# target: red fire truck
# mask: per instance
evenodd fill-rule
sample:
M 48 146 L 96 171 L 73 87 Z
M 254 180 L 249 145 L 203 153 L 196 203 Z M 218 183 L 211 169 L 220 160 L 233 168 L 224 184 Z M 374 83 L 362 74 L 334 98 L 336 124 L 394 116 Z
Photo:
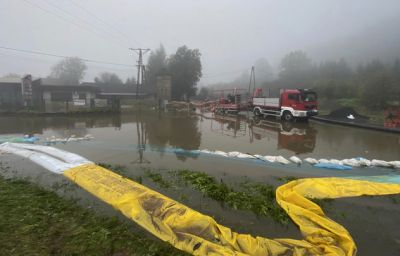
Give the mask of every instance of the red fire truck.
M 216 90 L 212 91 L 215 93 L 219 93 L 220 97 L 218 101 L 214 107 L 214 113 L 221 114 L 237 114 L 241 111 L 243 110 L 247 110 L 247 106 L 246 102 L 243 102 L 242 99 L 243 99 L 242 94 L 246 93 L 248 91 L 245 89 L 236 88 L 232 89 L 228 89 Z
M 295 118 L 302 119 L 307 119 L 310 117 L 318 114 L 317 103 L 317 97 L 316 93 L 306 89 L 281 89 L 280 92 L 279 97 L 275 98 L 266 97 L 262 97 L 262 89 L 256 89 L 254 95 L 251 102 L 251 106 L 254 114 L 257 116 L 274 116 L 281 117 L 283 120 L 290 121 L 294 120 Z

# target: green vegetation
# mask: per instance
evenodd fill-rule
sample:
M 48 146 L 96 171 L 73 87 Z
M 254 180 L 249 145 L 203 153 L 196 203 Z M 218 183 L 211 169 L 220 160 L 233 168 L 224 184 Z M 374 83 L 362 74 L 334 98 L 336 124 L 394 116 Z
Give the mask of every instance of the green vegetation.
M 234 209 L 249 210 L 260 216 L 269 216 L 278 223 L 287 224 L 290 220 L 289 216 L 286 213 L 276 202 L 275 197 L 275 187 L 265 184 L 250 182 L 246 182 L 238 184 L 240 188 L 236 190 L 221 181 L 222 182 L 217 182 L 214 178 L 202 172 L 197 172 L 186 170 L 180 170 L 172 172 L 176 177 L 180 178 L 183 182 L 190 183 L 193 187 L 201 192 L 206 196 L 222 203 Z
M 175 54 L 170 55 L 168 58 L 164 48 L 161 44 L 160 47 L 151 53 L 149 57 L 147 66 L 149 82 L 148 86 L 151 88 L 156 88 L 156 79 L 157 75 L 170 75 L 172 79 L 171 84 L 172 88 L 172 98 L 175 100 L 182 100 L 186 97 L 189 98 L 196 95 L 197 88 L 196 85 L 202 75 L 201 52 L 197 49 L 190 49 L 185 45 L 178 48 Z
M 52 67 L 51 72 L 49 76 L 51 78 L 55 78 L 61 80 L 64 84 L 75 85 L 79 84 L 79 83 L 83 78 L 87 69 L 85 62 L 81 59 L 77 57 L 70 57 L 62 60 Z
M 158 184 L 162 187 L 164 188 L 168 188 L 171 187 L 171 184 L 165 180 L 163 178 L 161 174 L 152 172 L 153 171 L 147 170 L 145 172 L 145 177 L 146 177 L 150 178 L 153 182 Z
M 63 199 L 53 192 L 46 191 L 26 181 L 8 180 L 0 177 L 0 255 L 186 255 L 167 244 L 146 236 L 144 231 L 132 231 L 132 228 L 115 218 L 98 216 L 91 211 L 80 207 L 75 201 Z
M 276 180 L 277 180 L 283 183 L 283 184 L 286 183 L 290 182 L 291 181 L 299 179 L 297 178 L 299 177 L 289 176 L 285 176 L 283 177 L 277 177 Z
M 317 91 L 321 103 L 330 110 L 337 108 L 337 106 L 344 106 L 355 107 L 360 113 L 367 114 L 372 113 L 373 117 L 376 111 L 381 111 L 389 105 L 396 105 L 400 104 L 400 60 L 398 57 L 393 63 L 384 63 L 377 59 L 358 66 L 357 68 L 353 68 L 343 59 L 336 61 L 328 61 L 315 65 L 305 52 L 301 51 L 295 51 L 286 55 L 281 62 L 281 69 L 278 80 L 264 83 L 264 88 L 311 88 Z

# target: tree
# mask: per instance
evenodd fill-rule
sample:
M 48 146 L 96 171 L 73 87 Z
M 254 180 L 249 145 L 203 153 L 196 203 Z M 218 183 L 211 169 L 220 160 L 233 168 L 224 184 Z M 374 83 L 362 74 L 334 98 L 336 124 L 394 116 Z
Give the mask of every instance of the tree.
M 52 67 L 51 72 L 49 77 L 59 79 L 65 83 L 66 84 L 79 84 L 80 80 L 84 77 L 87 67 L 85 63 L 80 58 L 76 57 L 71 57 L 62 60 L 54 66 Z
M 130 77 L 128 77 L 125 82 L 125 85 L 127 85 L 131 86 L 136 85 L 136 78 L 134 77 L 128 78 Z
M 201 87 L 199 92 L 197 96 L 199 98 L 197 99 L 204 100 L 208 99 L 211 93 L 209 88 L 205 87 Z
M 363 87 L 362 100 L 365 106 L 371 109 L 384 109 L 388 102 L 389 101 L 394 98 L 393 84 L 393 80 L 388 70 L 382 62 L 378 60 L 374 60 L 363 67 L 360 67 L 358 76 L 360 81 L 364 86 Z
M 392 71 L 392 75 L 394 80 L 393 84 L 394 90 L 393 90 L 395 95 L 394 98 L 399 104 L 400 102 L 400 59 L 397 57 L 393 66 Z
M 106 72 L 102 72 L 99 77 L 97 77 L 93 80 L 97 83 L 115 85 L 119 85 L 123 84 L 123 81 L 114 73 Z
M 254 65 L 255 67 L 256 81 L 257 83 L 261 83 L 274 80 L 273 79 L 273 72 L 271 67 L 267 60 L 265 58 L 261 58 L 257 60 Z
M 281 70 L 279 75 L 280 79 L 286 81 L 287 84 L 291 86 L 302 87 L 307 86 L 307 84 L 313 78 L 313 74 L 314 68 L 311 59 L 308 58 L 306 53 L 302 51 L 295 51 L 289 53 L 282 59 L 280 67 Z
M 164 48 L 163 45 L 159 45 L 161 46 L 156 50 L 151 52 L 148 61 L 146 68 L 147 78 L 147 86 L 154 91 L 155 91 L 156 86 L 157 76 L 166 73 L 167 66 L 166 57 L 166 53 Z
M 187 99 L 196 94 L 197 89 L 196 85 L 202 75 L 202 67 L 200 57 L 201 55 L 198 49 L 189 49 L 185 46 L 183 46 L 178 48 L 175 54 L 171 56 L 168 60 L 168 67 L 169 71 L 172 76 L 172 95 L 173 99 L 178 100 L 182 100 L 186 94 L 186 99 Z

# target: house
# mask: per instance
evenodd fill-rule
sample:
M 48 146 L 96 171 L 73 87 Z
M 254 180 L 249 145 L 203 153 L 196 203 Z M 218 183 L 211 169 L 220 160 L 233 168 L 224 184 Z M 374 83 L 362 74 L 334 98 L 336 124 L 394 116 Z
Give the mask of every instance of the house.
M 23 105 L 22 102 L 21 83 L 21 79 L 19 78 L 0 78 L 0 109 L 7 110 L 14 110 L 21 107 Z
M 15 111 L 24 107 L 26 107 L 41 112 L 52 113 L 67 112 L 93 109 L 95 106 L 94 101 L 99 90 L 98 87 L 75 84 L 77 85 L 68 85 L 57 79 L 45 78 L 41 78 L 33 80 L 31 75 L 25 75 L 22 79 L 16 78 L 4 78 L 0 79 L 0 109 L 4 111 Z
M 7 111 L 14 112 L 21 109 L 28 109 L 46 113 L 61 113 L 87 111 L 103 109 L 119 111 L 121 107 L 121 101 L 127 101 L 145 97 L 154 94 L 144 93 L 143 88 L 139 88 L 139 94 L 135 85 L 120 85 L 84 82 L 79 84 L 65 84 L 62 80 L 51 78 L 41 78 L 33 79 L 31 75 L 25 75 L 22 79 L 18 78 L 0 78 L 0 111 Z
M 97 87 L 78 84 L 72 85 L 68 85 L 57 79 L 47 78 L 40 78 L 32 81 L 34 107 L 35 106 L 47 113 L 68 112 L 72 112 L 84 110 L 89 110 L 95 108 L 95 103 L 96 95 L 99 91 Z

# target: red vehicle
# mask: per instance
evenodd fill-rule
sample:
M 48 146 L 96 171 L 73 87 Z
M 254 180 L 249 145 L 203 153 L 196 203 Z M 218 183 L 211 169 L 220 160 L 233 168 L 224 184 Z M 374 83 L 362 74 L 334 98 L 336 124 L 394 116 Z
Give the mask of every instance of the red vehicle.
M 242 96 L 243 93 L 247 91 L 248 90 L 235 88 L 236 89 L 229 89 L 217 90 L 213 91 L 216 92 L 220 93 L 220 97 L 214 108 L 214 112 L 220 114 L 227 114 L 225 113 L 235 114 L 239 113 L 242 110 L 246 110 L 248 105 L 244 102 L 242 102 L 243 97 Z M 226 96 L 224 95 L 227 94 Z
M 277 98 L 262 97 L 262 92 L 260 88 L 255 91 L 255 97 L 252 98 L 251 105 L 253 112 L 256 116 L 274 116 L 281 117 L 283 120 L 290 121 L 294 120 L 296 118 L 307 119 L 310 117 L 318 114 L 317 103 L 317 97 L 316 93 L 306 89 L 280 89 L 280 96 Z

